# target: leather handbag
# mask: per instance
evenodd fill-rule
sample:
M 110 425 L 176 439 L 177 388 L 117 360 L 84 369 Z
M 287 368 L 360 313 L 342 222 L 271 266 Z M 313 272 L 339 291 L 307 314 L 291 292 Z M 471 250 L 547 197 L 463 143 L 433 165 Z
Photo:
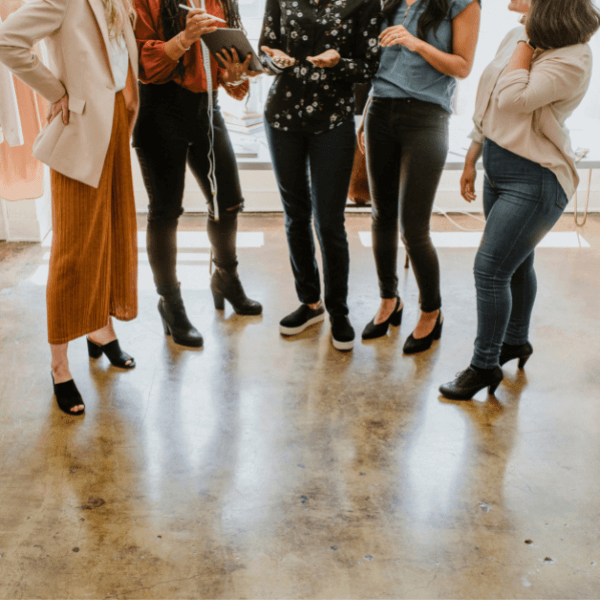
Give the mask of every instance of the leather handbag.
M 366 160 L 365 155 L 361 152 L 357 141 L 355 149 L 353 166 L 348 196 L 349 200 L 360 206 L 369 206 L 371 202 L 366 165 Z M 355 115 L 362 115 L 368 98 L 370 84 L 357 84 L 354 86 L 355 106 Z

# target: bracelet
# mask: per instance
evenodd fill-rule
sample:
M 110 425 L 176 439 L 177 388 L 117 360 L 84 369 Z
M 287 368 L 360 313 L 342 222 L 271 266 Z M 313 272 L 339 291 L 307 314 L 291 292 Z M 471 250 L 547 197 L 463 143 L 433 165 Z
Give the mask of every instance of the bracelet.
M 181 40 L 181 33 L 178 33 L 176 37 L 176 41 L 179 47 L 183 52 L 187 52 L 190 50 L 191 46 L 190 46 L 186 48 L 183 44 Z

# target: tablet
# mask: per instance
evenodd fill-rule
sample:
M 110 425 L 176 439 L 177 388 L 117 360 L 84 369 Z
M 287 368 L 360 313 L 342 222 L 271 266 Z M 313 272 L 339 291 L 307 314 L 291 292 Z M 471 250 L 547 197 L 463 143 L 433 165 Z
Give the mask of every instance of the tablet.
M 202 35 L 201 39 L 205 42 L 211 53 L 216 59 L 220 67 L 225 68 L 225 66 L 216 55 L 217 52 L 221 52 L 224 47 L 229 51 L 233 47 L 237 52 L 241 63 L 245 60 L 246 56 L 250 53 L 252 57 L 249 68 L 250 71 L 264 72 L 265 70 L 247 38 L 241 30 L 237 29 L 220 28 L 215 31 L 207 34 Z

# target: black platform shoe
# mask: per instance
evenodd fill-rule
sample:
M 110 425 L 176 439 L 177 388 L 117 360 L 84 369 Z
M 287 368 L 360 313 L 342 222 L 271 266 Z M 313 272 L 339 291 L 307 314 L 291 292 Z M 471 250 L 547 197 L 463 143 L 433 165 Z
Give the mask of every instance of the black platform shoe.
M 389 326 L 398 326 L 401 324 L 403 309 L 403 304 L 399 297 L 397 297 L 397 301 L 394 310 L 388 319 L 378 324 L 374 324 L 375 317 L 366 325 L 362 333 L 362 339 L 365 340 L 378 338 L 387 334 Z
M 60 410 L 69 415 L 76 416 L 83 414 L 85 409 L 74 412 L 70 410 L 75 406 L 84 405 L 83 400 L 77 388 L 73 379 L 69 380 L 69 381 L 57 384 L 54 381 L 54 377 L 52 371 L 51 372 L 52 381 L 55 396 Z
M 404 343 L 403 352 L 406 354 L 411 354 L 421 352 L 429 349 L 432 345 L 433 341 L 440 339 L 442 331 L 443 321 L 442 313 L 440 310 L 434 327 L 430 334 L 422 338 L 416 339 L 412 332 Z
M 503 344 L 499 360 L 501 366 L 514 359 L 519 359 L 518 366 L 519 369 L 523 369 L 526 363 L 533 352 L 533 346 L 527 341 L 524 345 L 513 345 Z
M 91 358 L 97 359 L 101 357 L 103 353 L 105 354 L 113 366 L 125 369 L 131 369 L 136 366 L 134 358 L 121 350 L 118 339 L 104 345 L 96 344 L 87 337 L 88 353 Z M 130 364 L 126 363 L 130 360 Z
M 216 310 L 223 310 L 225 298 L 230 303 L 237 314 L 244 315 L 258 315 L 262 313 L 262 306 L 259 302 L 249 299 L 246 295 L 235 268 L 226 270 L 222 268 L 216 267 L 211 279 L 211 290 L 213 297 Z
M 456 376 L 455 380 L 440 386 L 439 390 L 446 398 L 454 400 L 470 400 L 478 392 L 487 386 L 489 394 L 493 395 L 503 378 L 503 372 L 499 366 L 489 372 L 483 373 L 470 366 Z
M 179 283 L 168 292 L 162 295 L 158 303 L 158 309 L 163 323 L 164 331 L 167 336 L 171 335 L 174 342 L 180 345 L 197 348 L 202 347 L 203 343 L 203 338 L 199 331 L 192 325 L 187 316 L 181 294 Z

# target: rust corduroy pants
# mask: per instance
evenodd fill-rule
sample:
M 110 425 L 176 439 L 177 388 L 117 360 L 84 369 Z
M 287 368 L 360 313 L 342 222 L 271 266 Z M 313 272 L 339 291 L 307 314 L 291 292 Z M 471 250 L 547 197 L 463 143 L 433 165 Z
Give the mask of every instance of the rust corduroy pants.
M 128 117 L 123 94 L 117 93 L 112 135 L 98 189 L 51 171 L 53 233 L 47 290 L 48 339 L 50 344 L 62 344 L 104 327 L 110 315 L 122 320 L 131 320 L 137 316 L 137 230 L 130 154 Z

